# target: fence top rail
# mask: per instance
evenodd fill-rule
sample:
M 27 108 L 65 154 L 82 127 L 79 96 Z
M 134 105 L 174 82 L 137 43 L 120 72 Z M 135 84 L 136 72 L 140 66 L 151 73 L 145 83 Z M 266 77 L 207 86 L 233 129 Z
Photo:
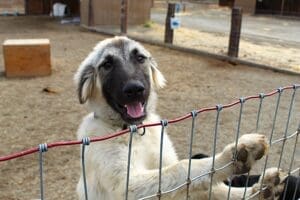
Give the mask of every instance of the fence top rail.
M 255 99 L 261 99 L 267 97 L 272 96 L 278 93 L 282 93 L 285 90 L 297 89 L 300 88 L 300 84 L 293 84 L 295 85 L 284 86 L 265 94 L 261 93 L 257 95 L 243 97 L 231 103 L 224 105 L 219 105 L 211 107 L 200 108 L 180 117 L 171 120 L 167 120 L 168 124 L 171 124 L 179 122 L 192 117 L 195 114 L 212 111 L 217 110 L 215 111 L 220 111 L 223 109 L 229 108 L 239 104 L 241 104 L 248 100 Z M 39 145 L 36 147 L 31 148 L 4 156 L 0 156 L 0 162 L 2 162 L 14 159 L 21 157 L 41 151 L 45 151 L 48 149 L 57 147 L 64 146 L 78 145 L 84 142 L 81 140 L 72 140 L 70 141 L 61 141 L 49 143 L 46 143 L 42 146 L 46 147 L 46 149 L 41 150 Z M 96 136 L 90 138 L 90 142 L 96 142 L 106 140 L 120 136 L 130 132 L 132 130 L 130 128 L 123 130 L 103 136 Z M 163 125 L 162 122 L 155 122 L 157 123 L 141 124 L 136 127 L 137 129 Z

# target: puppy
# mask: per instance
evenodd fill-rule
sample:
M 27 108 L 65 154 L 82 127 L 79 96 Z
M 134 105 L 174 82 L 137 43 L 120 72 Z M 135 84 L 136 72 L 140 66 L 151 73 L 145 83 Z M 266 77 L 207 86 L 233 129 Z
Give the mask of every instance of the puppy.
M 165 79 L 151 55 L 141 44 L 125 37 L 115 37 L 101 41 L 81 64 L 75 76 L 75 81 L 77 86 L 79 103 L 86 104 L 91 113 L 84 117 L 78 131 L 78 139 L 95 136 L 101 136 L 118 131 L 131 125 L 135 125 L 159 122 L 160 118 L 156 112 L 157 90 L 165 86 Z M 187 186 L 171 192 L 167 192 L 187 182 L 189 160 L 179 160 L 172 143 L 166 132 L 163 137 L 162 176 L 160 192 L 158 188 L 159 182 L 160 138 L 161 126 L 147 128 L 145 135 L 133 134 L 128 195 L 128 199 L 137 199 L 152 195 L 160 194 L 162 199 L 185 199 L 187 195 Z M 126 183 L 129 134 L 92 144 L 86 147 L 85 156 L 87 186 L 89 199 L 103 199 L 107 200 L 124 199 L 126 195 Z M 215 156 L 215 170 L 231 162 L 235 153 L 237 157 L 236 161 L 225 168 L 215 171 L 212 186 L 212 199 L 226 199 L 228 187 L 222 181 L 234 174 L 242 174 L 248 172 L 253 164 L 267 153 L 268 146 L 266 136 L 258 134 L 245 134 L 239 139 L 236 150 L 234 143 L 227 145 L 220 153 Z M 212 157 L 192 161 L 189 178 L 193 180 L 189 187 L 189 199 L 208 199 L 211 175 L 199 176 L 210 171 L 212 167 Z M 275 193 L 275 189 L 282 181 L 282 174 L 272 170 L 269 181 L 262 184 L 269 185 L 270 191 L 259 194 L 256 198 L 269 198 Z M 231 190 L 231 199 L 242 199 L 244 192 L 244 188 L 236 188 Z M 83 184 L 83 176 L 81 175 L 77 187 L 78 199 L 85 199 Z M 247 197 L 257 191 L 256 187 L 249 187 L 246 192 Z M 273 180 L 281 180 L 278 182 Z

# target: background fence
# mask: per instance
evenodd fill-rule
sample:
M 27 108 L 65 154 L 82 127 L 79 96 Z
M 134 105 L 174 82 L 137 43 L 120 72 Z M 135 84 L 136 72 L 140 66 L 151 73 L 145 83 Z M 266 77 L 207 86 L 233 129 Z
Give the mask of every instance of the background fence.
M 254 10 L 252 13 L 246 12 L 247 7 L 242 8 L 238 7 L 232 9 L 228 7 L 219 7 L 216 1 L 180 1 L 170 4 L 169 1 L 160 0 L 156 0 L 151 11 L 151 20 L 139 26 L 127 26 L 126 31 L 129 36 L 139 40 L 159 44 L 167 44 L 171 47 L 195 53 L 217 55 L 222 59 L 238 58 L 238 60 L 249 62 L 261 67 L 272 67 L 281 70 L 296 72 L 300 73 L 300 41 L 298 37 L 300 23 L 298 19 L 281 18 L 270 16 L 254 15 Z M 110 26 L 92 25 L 88 28 L 101 32 L 113 34 L 120 34 L 120 26 Z M 177 19 L 179 22 L 171 23 L 168 17 Z M 174 30 L 171 29 L 170 24 L 179 24 Z M 235 12 L 234 9 L 240 9 L 240 12 Z M 229 55 L 229 58 L 223 57 Z
M 217 145 L 221 139 L 222 116 L 225 111 L 235 107 L 238 112 L 238 120 L 232 119 L 232 123 L 236 123 L 235 134 L 232 134 L 236 141 L 243 133 L 242 128 L 242 124 L 252 121 L 245 118 L 245 108 L 249 103 L 254 102 L 257 106 L 257 112 L 253 113 L 256 123 L 253 127 L 253 131 L 264 132 L 269 139 L 270 145 L 270 155 L 272 155 L 272 151 L 276 150 L 277 158 L 273 159 L 272 163 L 273 167 L 283 168 L 290 175 L 300 176 L 300 163 L 298 143 L 298 138 L 300 126 L 300 120 L 299 111 L 300 105 L 298 102 L 300 84 L 294 84 L 296 85 L 281 87 L 269 93 L 261 93 L 253 96 L 243 97 L 238 100 L 226 105 L 220 105 L 195 110 L 181 117 L 170 120 L 164 120 L 155 123 L 136 126 L 132 126 L 128 129 L 100 137 L 85 138 L 81 141 L 65 141 L 41 144 L 37 147 L 32 148 L 5 156 L 0 156 L 0 162 L 11 160 L 31 154 L 39 152 L 39 163 L 40 193 L 41 199 L 44 199 L 44 190 L 43 169 L 44 165 L 43 156 L 47 150 L 57 147 L 82 144 L 82 159 L 83 173 L 85 169 L 84 155 L 85 145 L 89 145 L 92 142 L 99 142 L 130 133 L 129 146 L 126 195 L 128 191 L 128 184 L 130 180 L 130 159 L 132 143 L 132 137 L 143 137 L 135 134 L 138 129 L 145 129 L 152 126 L 162 126 L 161 137 L 162 139 L 166 125 L 177 124 L 192 118 L 192 124 L 189 138 L 188 153 L 188 157 L 191 164 L 191 157 L 195 149 L 193 146 L 199 136 L 198 130 L 204 125 L 196 121 L 196 119 L 202 118 L 205 113 L 212 113 L 215 117 L 213 131 L 213 138 L 211 148 L 213 157 L 218 150 Z M 156 197 L 160 198 L 160 196 L 186 186 L 188 191 L 190 182 L 208 174 L 213 174 L 214 170 L 219 170 L 233 163 L 231 162 L 218 169 L 214 169 L 214 165 L 211 171 L 207 171 L 205 174 L 201 174 L 191 181 L 189 175 L 186 182 L 170 191 L 160 191 L 161 176 L 159 176 L 158 193 L 141 199 L 147 199 L 152 197 Z M 273 113 L 269 113 L 269 124 L 265 129 L 264 126 L 267 123 L 262 123 L 262 113 L 264 113 L 264 106 L 272 102 L 274 102 Z M 270 157 L 266 156 L 258 167 L 257 173 L 264 172 L 270 162 Z M 284 105 L 285 113 L 283 117 L 280 108 L 282 96 L 290 98 L 289 105 Z M 283 131 L 274 132 L 279 125 Z M 160 155 L 162 157 L 163 150 L 161 144 Z M 230 189 L 227 196 L 230 200 Z M 159 174 L 161 174 L 161 165 L 160 163 Z M 288 151 L 288 157 L 285 156 Z M 203 137 L 203 133 L 199 135 Z M 210 186 L 210 193 L 212 188 Z M 127 199 L 127 196 L 123 198 Z

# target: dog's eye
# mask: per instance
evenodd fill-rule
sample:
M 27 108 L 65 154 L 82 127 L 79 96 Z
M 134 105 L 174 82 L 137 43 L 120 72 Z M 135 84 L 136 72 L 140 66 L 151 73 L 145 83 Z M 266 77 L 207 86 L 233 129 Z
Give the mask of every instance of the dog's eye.
M 101 67 L 102 67 L 106 70 L 108 70 L 112 68 L 113 66 L 112 60 L 110 59 L 105 60 L 100 66 Z
M 141 55 L 137 55 L 137 57 L 136 58 L 139 63 L 143 64 L 145 62 L 146 58 L 145 56 Z
M 113 64 L 112 66 L 112 62 L 108 61 L 105 61 L 102 65 L 102 67 L 106 70 L 110 70 L 108 69 L 112 68 Z

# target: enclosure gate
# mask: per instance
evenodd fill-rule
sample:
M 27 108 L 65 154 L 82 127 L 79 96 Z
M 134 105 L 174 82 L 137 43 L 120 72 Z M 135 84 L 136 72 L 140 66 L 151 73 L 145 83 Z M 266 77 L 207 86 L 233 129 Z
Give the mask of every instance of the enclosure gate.
M 236 101 L 229 104 L 203 108 L 198 110 L 195 110 L 181 117 L 171 120 L 162 120 L 159 122 L 150 124 L 132 125 L 127 129 L 100 137 L 84 138 L 80 141 L 62 141 L 58 142 L 41 144 L 37 147 L 5 156 L 0 157 L 0 162 L 14 159 L 34 153 L 39 152 L 40 199 L 44 199 L 43 176 L 43 155 L 48 149 L 61 146 L 76 145 L 82 144 L 82 157 L 81 155 L 82 169 L 84 182 L 85 198 L 88 199 L 88 195 L 87 190 L 88 186 L 86 181 L 85 172 L 85 146 L 90 144 L 92 142 L 98 142 L 120 136 L 129 133 L 128 150 L 127 176 L 126 178 L 125 195 L 124 199 L 128 200 L 128 192 L 129 184 L 132 142 L 132 137 L 136 134 L 138 129 L 145 129 L 148 127 L 157 126 L 161 126 L 160 160 L 159 165 L 159 178 L 157 188 L 157 193 L 141 198 L 139 199 L 148 199 L 157 197 L 158 200 L 165 194 L 170 193 L 181 188 L 186 187 L 186 199 L 189 198 L 189 189 L 190 184 L 204 176 L 209 175 L 211 180 L 209 191 L 209 199 L 212 199 L 212 181 L 214 173 L 219 170 L 223 169 L 234 163 L 236 160 L 236 152 L 233 160 L 220 168 L 215 168 L 214 161 L 215 163 L 216 146 L 218 133 L 219 119 L 220 113 L 225 109 L 236 106 L 239 106 L 239 115 L 235 137 L 235 149 L 236 149 L 238 139 L 240 135 L 240 128 L 244 105 L 247 101 L 254 100 L 259 100 L 256 122 L 256 131 L 259 129 L 261 112 L 266 98 L 272 96 L 277 95 L 277 98 L 272 121 L 272 127 L 269 142 L 270 146 L 276 143 L 282 142 L 281 151 L 277 168 L 280 168 L 282 163 L 282 156 L 285 149 L 286 141 L 293 139 L 295 140 L 291 161 L 287 174 L 299 176 L 300 172 L 300 166 L 292 168 L 296 153 L 298 138 L 300 131 L 300 119 L 296 119 L 299 126 L 296 128 L 294 133 L 288 134 L 292 110 L 293 110 L 295 100 L 295 96 L 298 91 L 300 84 L 295 84 L 290 86 L 281 87 L 269 93 L 262 93 L 253 96 L 243 97 Z M 161 191 L 161 180 L 163 144 L 164 133 L 165 127 L 169 124 L 173 124 L 191 118 L 192 121 L 191 131 L 189 141 L 189 157 L 188 174 L 185 182 L 169 191 Z M 195 120 L 200 113 L 211 112 L 216 110 L 216 115 L 214 131 L 212 169 L 200 175 L 192 179 L 190 175 L 191 167 L 192 147 L 196 125 Z M 285 130 L 281 138 L 273 140 L 273 135 L 277 120 L 279 106 L 282 94 L 287 90 L 292 90 L 291 98 L 288 110 L 288 114 L 286 121 Z M 260 190 L 249 197 L 246 197 L 246 186 L 243 199 L 250 199 L 258 195 L 265 188 L 261 185 Z M 268 156 L 265 157 L 262 180 L 264 177 L 268 161 Z M 227 199 L 230 199 L 231 185 L 230 181 Z M 299 187 L 300 183 L 298 178 L 296 185 Z M 294 192 L 293 199 L 296 199 L 296 192 Z M 286 189 L 283 194 L 285 199 Z

